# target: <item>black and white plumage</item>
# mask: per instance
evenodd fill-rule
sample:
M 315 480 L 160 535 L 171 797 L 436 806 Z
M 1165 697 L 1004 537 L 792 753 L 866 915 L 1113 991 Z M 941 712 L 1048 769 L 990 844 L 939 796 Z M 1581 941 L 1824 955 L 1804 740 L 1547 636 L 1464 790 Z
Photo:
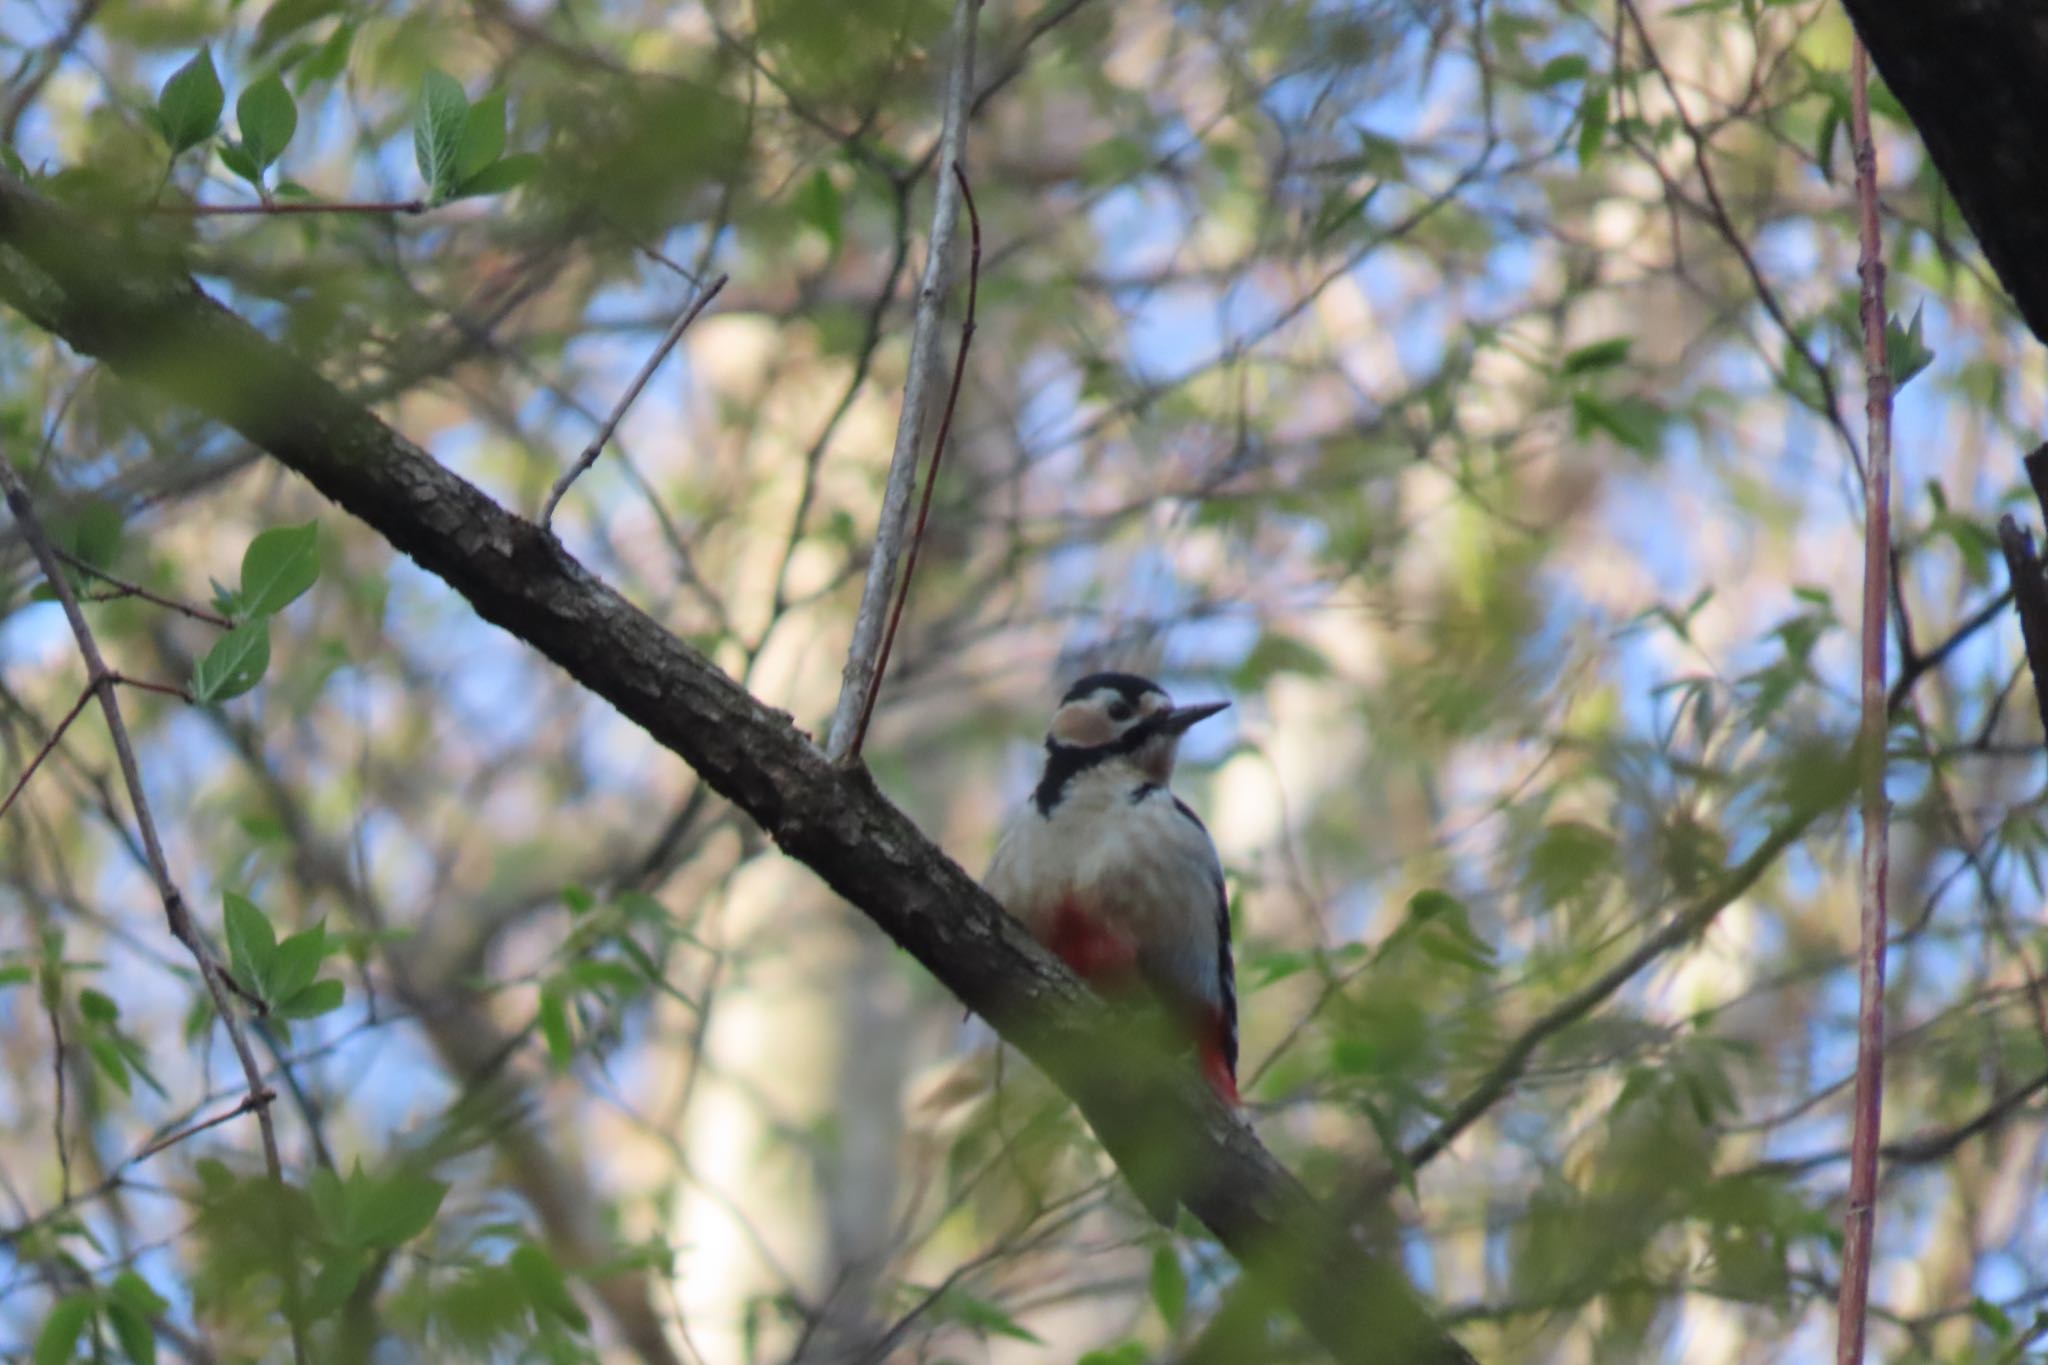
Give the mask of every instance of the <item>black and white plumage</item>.
M 1145 989 L 1188 1031 L 1209 1082 L 1226 1101 L 1236 1103 L 1237 1011 L 1225 885 L 1218 853 L 1199 817 L 1169 789 L 1178 740 L 1191 725 L 1225 708 L 1226 702 L 1177 708 L 1162 687 L 1127 673 L 1097 673 L 1081 679 L 1063 697 L 1046 736 L 1046 766 L 1031 800 L 1006 829 L 984 882 L 991 894 L 1082 977 L 1109 995 Z

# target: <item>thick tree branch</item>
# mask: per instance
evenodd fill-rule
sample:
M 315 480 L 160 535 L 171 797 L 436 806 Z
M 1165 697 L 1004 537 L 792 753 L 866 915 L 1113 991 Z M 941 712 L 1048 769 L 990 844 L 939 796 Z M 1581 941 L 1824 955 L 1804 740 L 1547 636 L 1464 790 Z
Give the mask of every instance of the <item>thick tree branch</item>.
M 1472 1358 L 1433 1321 L 1395 1263 L 1371 1249 L 1357 1228 L 1334 1221 L 1190 1070 L 1128 1068 L 1103 1004 L 1045 952 L 875 787 L 864 767 L 836 764 L 792 726 L 583 567 L 551 536 L 499 506 L 198 289 L 189 276 L 114 244 L 0 172 L 0 297 L 79 350 L 239 431 L 466 597 L 481 616 L 533 646 L 691 765 L 706 781 L 864 913 L 1072 1094 L 1113 1153 L 1167 1156 L 1177 1167 L 1181 1200 L 1253 1274 L 1268 1279 L 1331 1354 L 1343 1362 L 1466 1362 Z
M 1994 270 L 2036 336 L 2048 341 L 2048 219 L 2038 211 L 2039 186 L 2048 181 L 2048 139 L 2042 139 L 2039 92 L 2048 80 L 2048 30 L 2038 0 L 1975 0 L 1966 4 L 1930 4 L 1923 0 L 1845 0 L 1845 7 L 1884 80 L 1904 106 Z

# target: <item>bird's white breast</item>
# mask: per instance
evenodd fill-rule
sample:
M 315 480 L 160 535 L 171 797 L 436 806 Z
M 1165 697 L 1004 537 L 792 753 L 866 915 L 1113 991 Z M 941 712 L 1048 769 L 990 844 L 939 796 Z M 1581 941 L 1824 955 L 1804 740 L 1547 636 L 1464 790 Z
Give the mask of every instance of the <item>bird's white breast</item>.
M 1165 973 L 1198 999 L 1217 1001 L 1219 861 L 1209 837 L 1196 821 L 1177 808 L 1173 795 L 1118 764 L 1077 775 L 1049 816 L 1029 805 L 1011 824 L 984 880 L 989 891 L 1043 940 L 1062 901 L 1130 939 L 1154 971 Z

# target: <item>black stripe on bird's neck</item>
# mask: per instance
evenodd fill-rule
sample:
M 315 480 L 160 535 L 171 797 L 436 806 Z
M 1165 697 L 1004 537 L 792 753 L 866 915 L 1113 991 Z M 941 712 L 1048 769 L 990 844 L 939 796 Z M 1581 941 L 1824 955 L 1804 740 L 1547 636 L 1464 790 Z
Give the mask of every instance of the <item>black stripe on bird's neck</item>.
M 1040 780 L 1033 794 L 1033 802 L 1042 817 L 1049 817 L 1060 802 L 1067 786 L 1077 776 L 1114 758 L 1132 754 L 1161 731 L 1149 720 L 1133 727 L 1107 744 L 1083 747 L 1063 745 L 1050 739 L 1046 741 L 1047 761 Z

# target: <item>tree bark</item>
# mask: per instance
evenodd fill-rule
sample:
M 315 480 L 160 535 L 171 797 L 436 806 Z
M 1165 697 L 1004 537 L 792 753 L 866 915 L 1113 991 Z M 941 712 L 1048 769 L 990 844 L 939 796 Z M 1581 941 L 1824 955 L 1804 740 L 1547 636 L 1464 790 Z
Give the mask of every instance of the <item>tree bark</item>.
M 2048 342 L 2048 217 L 2038 210 L 2041 187 L 2048 184 L 2048 9 L 2038 0 L 1845 0 L 1845 6 L 1887 85 L 1904 106 L 1989 261 L 2035 335 Z
M 1469 1363 L 1473 1358 L 1434 1322 L 1396 1264 L 1370 1247 L 1356 1226 L 1332 1221 L 1237 1117 L 1222 1107 L 1190 1068 L 1149 1067 L 1121 1041 L 1107 1010 L 878 790 L 865 767 L 832 764 L 812 741 L 582 566 L 550 533 L 504 509 L 202 291 L 181 266 L 138 236 L 118 241 L 0 171 L 0 299 L 80 352 L 233 428 L 463 595 L 481 616 L 537 649 L 684 761 L 1044 1069 L 1077 1102 L 1118 1163 L 1170 1168 L 1185 1204 L 1340 1362 Z

